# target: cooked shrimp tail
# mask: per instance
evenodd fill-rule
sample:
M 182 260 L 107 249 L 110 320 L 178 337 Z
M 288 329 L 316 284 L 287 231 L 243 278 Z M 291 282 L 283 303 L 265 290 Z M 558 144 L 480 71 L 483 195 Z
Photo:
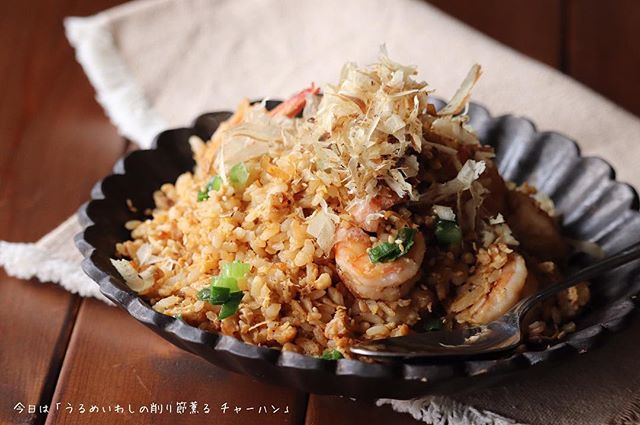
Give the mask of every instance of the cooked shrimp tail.
M 314 95 L 319 93 L 320 88 L 316 86 L 314 82 L 310 87 L 299 92 L 280 104 L 270 111 L 268 113 L 269 116 L 284 116 L 292 118 L 299 114 L 303 109 L 306 103 L 307 94 Z

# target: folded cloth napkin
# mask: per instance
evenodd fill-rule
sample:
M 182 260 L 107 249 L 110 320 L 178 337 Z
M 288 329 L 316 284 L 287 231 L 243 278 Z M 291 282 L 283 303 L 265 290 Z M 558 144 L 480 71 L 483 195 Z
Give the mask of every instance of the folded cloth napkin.
M 515 113 L 531 117 L 542 129 L 559 130 L 578 140 L 585 154 L 602 156 L 616 166 L 619 178 L 640 187 L 635 161 L 640 158 L 640 120 L 574 81 L 499 44 L 420 1 L 330 0 L 319 2 L 308 0 L 146 0 L 132 2 L 88 18 L 68 18 L 65 22 L 68 38 L 97 93 L 97 98 L 121 133 L 144 148 L 149 146 L 155 134 L 166 128 L 186 125 L 204 111 L 233 109 L 243 96 L 283 98 L 314 81 L 319 84 L 335 81 L 344 61 L 370 62 L 376 58 L 379 45 L 385 42 L 393 59 L 418 65 L 422 75 L 444 98 L 450 97 L 472 63 L 482 63 L 485 73 L 474 93 L 474 99 L 487 105 L 494 114 Z M 510 424 L 514 423 L 613 424 L 637 423 L 640 413 L 640 372 L 635 365 L 638 350 L 633 343 L 640 335 L 640 327 L 634 326 L 599 350 L 556 368 L 533 368 L 507 384 L 471 394 L 410 400 L 378 400 L 429 424 Z M 0 262 L 9 274 L 24 278 L 36 277 L 44 281 L 53 281 L 80 295 L 100 297 L 97 286 L 79 271 L 79 256 L 71 240 L 80 228 L 74 216 L 36 243 L 18 244 L 0 242 Z

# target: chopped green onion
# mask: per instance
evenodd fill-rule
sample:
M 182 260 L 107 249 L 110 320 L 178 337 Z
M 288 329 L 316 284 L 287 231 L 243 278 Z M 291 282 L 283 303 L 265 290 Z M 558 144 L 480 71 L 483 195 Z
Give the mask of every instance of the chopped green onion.
M 198 299 L 205 300 L 214 305 L 220 305 L 222 306 L 218 315 L 218 319 L 222 320 L 235 314 L 244 295 L 238 285 L 238 280 L 244 279 L 250 270 L 250 265 L 237 261 L 223 264 L 222 269 L 222 273 L 218 276 L 212 276 L 210 283 L 210 287 L 203 290 L 198 293 Z
M 179 313 L 173 316 L 175 319 L 183 321 L 183 318 L 181 313 Z
M 213 176 L 208 182 L 205 188 L 198 192 L 197 199 L 198 203 L 209 199 L 209 192 L 212 190 L 218 191 L 221 187 L 222 179 L 220 176 Z
M 202 189 L 204 190 L 199 191 L 197 195 L 197 202 L 201 202 L 209 199 L 209 195 L 207 190 L 206 189 Z
M 440 244 L 447 245 L 452 245 L 459 244 L 462 239 L 462 233 L 460 228 L 455 221 L 443 220 L 437 220 L 435 228 L 434 233 L 437 240 Z
M 222 178 L 221 177 L 216 175 L 210 179 L 207 185 L 207 189 L 216 191 L 220 190 L 222 182 Z
M 397 242 L 392 243 L 384 242 L 370 249 L 368 254 L 372 263 L 393 261 L 406 254 L 410 250 L 414 243 L 414 238 L 417 231 L 418 230 L 407 227 L 403 227 L 398 233 L 396 237 Z
M 207 287 L 207 288 L 200 290 L 197 295 L 197 299 L 206 301 L 209 300 L 210 296 L 210 287 Z
M 404 227 L 398 233 L 396 239 L 401 241 L 403 252 L 404 253 L 408 252 L 412 247 L 414 243 L 414 238 L 417 231 L 415 229 Z
M 234 188 L 239 189 L 244 187 L 248 180 L 249 174 L 247 167 L 244 163 L 240 162 L 232 167 L 229 173 L 229 180 Z
M 394 243 L 389 243 L 385 242 L 371 248 L 368 253 L 370 259 L 372 263 L 383 262 L 391 261 L 399 256 L 401 253 L 400 249 L 398 245 Z
M 211 286 L 210 291 L 210 296 L 208 300 L 211 304 L 216 305 L 221 305 L 225 303 L 229 300 L 231 292 L 229 288 L 223 287 Z
M 338 350 L 334 349 L 332 350 L 325 350 L 321 356 L 322 359 L 329 360 L 336 360 L 344 358 L 343 354 Z
M 250 270 L 251 266 L 249 264 L 243 263 L 239 261 L 234 261 L 230 263 L 225 263 L 222 267 L 222 276 L 237 279 L 241 279 L 245 277 Z
M 219 320 L 222 320 L 233 315 L 237 312 L 240 303 L 244 295 L 244 292 L 235 292 L 231 293 L 227 301 L 223 304 L 221 309 L 218 315 Z
M 212 288 L 214 287 L 227 288 L 231 292 L 235 292 L 240 291 L 238 284 L 236 279 L 232 277 L 217 276 L 212 278 L 211 281 Z

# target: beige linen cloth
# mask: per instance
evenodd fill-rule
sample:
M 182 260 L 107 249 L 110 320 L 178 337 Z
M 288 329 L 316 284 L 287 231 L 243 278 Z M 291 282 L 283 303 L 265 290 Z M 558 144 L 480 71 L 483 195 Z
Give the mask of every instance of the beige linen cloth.
M 495 114 L 514 113 L 532 118 L 541 129 L 560 131 L 579 141 L 584 154 L 602 156 L 616 167 L 620 179 L 640 188 L 640 175 L 635 171 L 640 157 L 640 120 L 574 81 L 486 37 L 419 0 L 325 0 L 146 0 L 133 2 L 87 18 L 69 18 L 65 23 L 68 37 L 97 93 L 97 98 L 121 133 L 143 147 L 149 146 L 155 134 L 166 128 L 187 125 L 201 112 L 233 109 L 243 96 L 283 98 L 314 81 L 319 84 L 336 81 L 341 66 L 346 60 L 367 63 L 375 60 L 380 45 L 385 43 L 393 60 L 418 65 L 423 78 L 443 97 L 451 96 L 473 62 L 483 64 L 484 74 L 474 93 L 474 99 L 486 105 Z M 430 397 L 408 401 L 379 400 L 428 423 L 437 424 L 623 424 L 640 423 L 640 372 L 637 368 L 639 325 L 622 332 L 603 347 L 555 367 L 533 368 L 506 384 L 478 392 L 451 397 Z M 96 286 L 79 269 L 80 257 L 71 241 L 79 226 L 73 217 L 36 243 L 19 244 L 0 242 L 0 265 L 15 276 L 56 282 L 79 295 L 100 297 Z

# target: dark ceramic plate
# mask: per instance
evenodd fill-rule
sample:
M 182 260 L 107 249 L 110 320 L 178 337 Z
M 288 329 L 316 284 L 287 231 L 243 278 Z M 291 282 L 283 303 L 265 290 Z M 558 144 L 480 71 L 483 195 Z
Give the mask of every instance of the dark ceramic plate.
M 84 231 L 76 236 L 76 243 L 85 258 L 82 264 L 84 271 L 99 284 L 102 293 L 133 316 L 169 341 L 222 367 L 272 383 L 296 388 L 306 392 L 364 397 L 382 397 L 405 398 L 434 393 L 451 393 L 487 385 L 537 364 L 557 362 L 585 352 L 622 327 L 634 310 L 633 296 L 640 290 L 639 263 L 634 263 L 602 277 L 601 284 L 593 286 L 593 301 L 589 309 L 576 321 L 577 330 L 563 341 L 543 350 L 513 353 L 490 359 L 445 362 L 393 361 L 379 365 L 350 360 L 330 361 L 243 343 L 235 338 L 206 332 L 171 317 L 155 312 L 148 303 L 128 288 L 109 260 L 114 254 L 115 243 L 129 239 L 129 233 L 124 227 L 125 221 L 144 218 L 141 214 L 130 211 L 125 201 L 129 198 L 140 212 L 153 207 L 152 192 L 167 182 L 174 182 L 181 173 L 191 170 L 194 165 L 187 138 L 195 134 L 206 141 L 220 123 L 230 115 L 227 111 L 201 115 L 191 127 L 169 130 L 158 135 L 152 149 L 132 152 L 115 165 L 113 173 L 95 186 L 90 200 L 79 212 Z M 509 115 L 495 118 L 483 107 L 472 103 L 469 112 L 472 127 L 478 132 L 482 141 L 495 147 L 500 171 L 505 178 L 519 183 L 527 180 L 552 197 L 563 216 L 563 223 L 567 236 L 574 239 L 594 241 L 610 253 L 640 239 L 640 217 L 637 194 L 630 186 L 615 181 L 613 169 L 602 159 L 581 157 L 575 143 L 561 134 L 537 131 L 531 121 Z M 267 106 L 272 107 L 278 102 L 270 102 Z

